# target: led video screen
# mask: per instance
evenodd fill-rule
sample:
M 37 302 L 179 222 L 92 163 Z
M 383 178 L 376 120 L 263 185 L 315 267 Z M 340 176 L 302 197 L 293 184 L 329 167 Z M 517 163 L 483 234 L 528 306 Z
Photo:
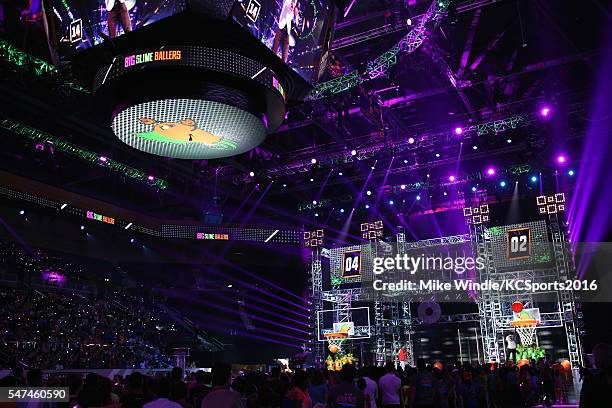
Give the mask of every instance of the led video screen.
M 47 0 L 47 13 L 49 24 L 54 27 L 57 50 L 60 56 L 67 56 L 94 46 L 103 42 L 105 38 L 113 38 L 186 10 L 186 0 Z
M 119 113 L 112 121 L 112 129 L 119 138 L 128 145 L 145 152 L 166 157 L 185 159 L 212 159 L 237 155 L 246 152 L 261 143 L 265 137 L 265 129 L 262 121 L 251 113 L 229 105 L 206 100 L 184 99 L 166 99 L 142 103 L 128 108 Z
M 237 0 L 232 9 L 231 15 L 234 21 L 246 29 L 255 37 L 263 43 L 288 65 L 307 81 L 311 83 L 317 80 L 321 60 L 325 54 L 333 8 L 331 0 Z

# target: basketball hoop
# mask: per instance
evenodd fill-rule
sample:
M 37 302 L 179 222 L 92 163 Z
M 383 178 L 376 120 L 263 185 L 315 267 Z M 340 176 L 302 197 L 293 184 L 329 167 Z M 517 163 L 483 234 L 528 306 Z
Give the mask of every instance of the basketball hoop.
M 532 346 L 536 338 L 536 332 L 537 326 L 539 322 L 533 319 L 527 319 L 525 320 L 520 320 L 512 321 L 511 324 L 516 330 L 519 335 L 522 344 L 526 346 Z
M 328 349 L 333 355 L 341 350 L 342 343 L 346 340 L 348 336 L 348 332 L 333 332 L 331 333 L 323 333 L 324 337 L 327 339 L 328 345 Z

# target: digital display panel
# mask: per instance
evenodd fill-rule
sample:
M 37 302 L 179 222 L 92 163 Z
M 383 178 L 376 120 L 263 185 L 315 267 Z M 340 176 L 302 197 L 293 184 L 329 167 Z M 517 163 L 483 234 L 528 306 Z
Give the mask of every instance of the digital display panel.
M 342 271 L 341 275 L 343 278 L 356 277 L 361 275 L 361 250 L 354 250 L 350 251 L 344 252 L 343 257 Z
M 112 120 L 112 130 L 126 144 L 142 151 L 160 156 L 187 159 L 212 159 L 237 155 L 245 152 L 260 144 L 265 139 L 265 128 L 263 122 L 253 114 L 232 106 L 217 102 L 197 99 L 164 99 L 137 104 L 122 111 Z
M 186 0 L 47 0 L 47 21 L 55 28 L 57 52 L 62 56 L 67 56 L 94 46 L 103 42 L 105 37 L 113 38 L 186 10 Z
M 231 13 L 233 20 L 249 31 L 253 36 L 257 38 L 307 81 L 312 83 L 318 79 L 318 69 L 325 52 L 333 7 L 330 0 L 237 0 L 232 9 Z

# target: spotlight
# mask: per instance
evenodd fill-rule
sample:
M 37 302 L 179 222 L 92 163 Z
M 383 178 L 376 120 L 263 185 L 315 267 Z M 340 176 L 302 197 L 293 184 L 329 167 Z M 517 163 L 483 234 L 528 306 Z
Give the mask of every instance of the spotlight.
M 492 176 L 496 174 L 495 168 L 491 167 L 489 167 L 486 171 L 486 172 L 488 176 Z
M 25 213 L 25 211 L 24 210 L 20 210 L 19 213 L 20 215 L 24 215 Z
M 287 184 L 283 183 L 283 187 L 287 187 Z
M 404 184 L 403 184 L 399 187 L 403 190 L 407 189 L 406 188 L 406 185 Z
M 461 135 L 463 132 L 463 128 L 461 127 L 456 127 L 454 130 L 455 134 L 457 135 Z
M 312 164 L 316 164 L 317 162 L 316 158 L 312 158 L 311 161 Z
M 392 200 L 390 200 L 389 203 L 389 205 L 394 205 L 394 201 Z
M 471 188 L 472 192 L 476 192 L 477 190 L 478 189 L 474 186 Z
M 405 159 L 403 160 L 404 164 L 407 164 L 409 162 L 407 161 L 409 160 Z
M 63 203 L 60 207 L 60 210 L 64 210 L 68 205 L 67 203 Z
M 510 144 L 512 143 L 512 139 L 507 139 L 507 143 Z
M 346 211 L 344 209 L 340 209 L 340 213 L 344 213 Z
M 106 163 L 108 160 L 108 158 L 104 156 L 100 156 L 99 160 L 104 163 Z
M 442 194 L 445 196 L 447 196 L 448 195 L 446 191 Z
M 426 177 L 429 178 L 430 178 L 430 174 L 427 174 Z
M 317 213 L 315 213 L 314 216 L 317 217 L 320 215 Z
M 576 173 L 572 170 L 569 170 L 568 173 L 569 176 L 572 176 Z
M 133 239 L 132 237 L 130 240 L 130 243 L 134 243 L 135 241 L 134 237 Z
M 372 194 L 370 190 L 367 190 L 366 193 L 369 197 L 371 194 Z
M 454 177 L 456 176 L 453 175 L 449 176 L 449 180 L 450 182 L 454 182 L 456 178 Z
M 227 287 L 227 288 L 231 288 L 234 286 L 232 284 L 228 284 Z
M 506 186 L 506 182 L 505 181 L 501 181 L 500 184 L 501 187 L 505 187 Z
M 375 170 L 375 167 L 373 166 L 370 167 L 372 168 L 370 169 Z
M 412 137 L 411 136 L 408 140 L 409 145 L 410 144 L 414 144 L 415 143 L 415 139 Z
M 416 198 L 416 200 L 421 200 L 421 196 L 419 195 L 417 195 Z
M 134 223 L 130 222 L 123 228 L 126 230 L 128 230 L 133 224 Z
M 536 176 L 532 176 L 531 179 L 531 181 L 535 183 L 537 181 L 537 177 Z
M 439 152 L 438 154 L 437 152 L 435 155 L 436 158 L 439 158 L 440 156 Z
M 313 205 L 316 205 L 317 203 L 316 199 L 315 201 L 314 199 L 312 202 Z
M 544 107 L 540 110 L 540 115 L 545 118 L 548 117 L 551 112 L 551 111 L 550 107 L 546 107 L 548 106 Z
M 563 155 L 559 155 L 557 158 L 557 162 L 562 164 L 566 162 L 566 157 Z
M 312 178 L 310 178 L 310 182 L 314 182 L 314 179 Z
M 478 148 L 475 144 L 473 147 L 473 150 L 477 150 Z
M 85 226 L 83 225 L 81 225 L 80 228 L 82 231 L 85 230 Z
M 250 173 L 249 171 L 249 176 L 252 177 L 256 176 L 255 175 L 255 174 L 252 170 Z
M 351 152 L 351 155 L 354 156 L 357 154 L 357 151 L 353 149 Z
M 370 207 L 369 204 L 366 204 L 365 207 L 367 209 L 371 208 Z
M 339 172 L 338 174 L 339 176 L 343 176 L 343 172 Z
M 148 181 L 153 182 L 155 179 L 156 178 L 152 175 L 150 175 L 147 177 Z
M 410 18 L 408 18 L 406 22 L 407 26 L 412 26 L 412 19 Z

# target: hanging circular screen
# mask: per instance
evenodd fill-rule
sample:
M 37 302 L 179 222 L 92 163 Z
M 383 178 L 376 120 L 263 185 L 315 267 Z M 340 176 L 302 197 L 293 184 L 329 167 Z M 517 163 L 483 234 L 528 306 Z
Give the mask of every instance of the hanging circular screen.
M 145 152 L 161 156 L 185 159 L 212 159 L 233 156 L 246 152 L 260 144 L 265 138 L 265 128 L 263 122 L 253 114 L 238 108 L 218 102 L 196 99 L 164 99 L 137 104 L 120 112 L 112 121 L 112 130 L 122 141 L 130 146 Z

